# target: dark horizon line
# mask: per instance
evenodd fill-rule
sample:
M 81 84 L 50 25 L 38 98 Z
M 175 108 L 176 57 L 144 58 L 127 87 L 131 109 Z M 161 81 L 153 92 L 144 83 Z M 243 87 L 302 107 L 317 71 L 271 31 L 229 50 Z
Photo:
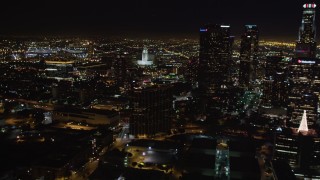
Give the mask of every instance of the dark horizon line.
M 139 33 L 134 35 L 131 33 L 132 34 L 126 33 L 127 34 L 122 33 L 118 34 L 112 33 L 51 33 L 47 32 L 45 33 L 0 33 L 0 37 L 3 38 L 58 38 L 56 37 L 65 38 L 95 38 L 118 39 L 126 39 L 124 38 L 133 39 L 153 39 L 157 40 L 164 39 L 184 39 L 199 40 L 199 34 L 197 33 Z M 296 42 L 297 38 L 290 37 L 286 37 L 280 36 L 282 37 L 274 36 L 260 36 L 260 41 L 271 41 L 292 42 Z M 236 40 L 240 40 L 240 35 L 231 35 L 237 38 L 236 39 Z

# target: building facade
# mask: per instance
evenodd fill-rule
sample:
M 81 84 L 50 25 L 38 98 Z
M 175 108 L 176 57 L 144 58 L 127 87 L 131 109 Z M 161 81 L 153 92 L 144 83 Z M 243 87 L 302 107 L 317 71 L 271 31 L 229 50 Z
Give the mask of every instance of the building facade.
M 259 34 L 258 27 L 255 25 L 246 25 L 244 34 L 241 36 L 240 55 L 240 62 L 239 81 L 240 85 L 247 87 L 251 84 L 252 84 L 256 77 L 258 62 L 258 50 Z
M 219 92 L 222 89 L 226 89 L 232 84 L 231 77 L 229 71 L 230 67 L 232 64 L 231 58 L 232 50 L 233 39 L 230 35 L 230 25 L 210 24 L 200 29 L 200 42 L 199 63 L 198 78 L 198 82 L 200 93 L 202 97 L 204 107 L 201 109 L 205 110 L 208 102 L 219 98 Z
M 170 129 L 172 114 L 173 104 L 172 106 L 173 96 L 173 90 L 171 85 L 151 85 L 147 87 L 133 87 L 131 94 L 131 103 L 132 113 L 130 119 L 130 134 L 137 136 L 153 136 L 159 133 L 167 133 Z
M 318 59 L 299 59 L 293 58 L 289 64 L 289 78 L 288 101 L 288 115 L 290 118 L 290 127 L 296 128 L 298 127 L 304 111 L 305 109 L 307 113 L 308 124 L 311 128 L 315 127 L 316 123 L 318 119 L 318 106 L 319 98 L 317 94 L 315 93 L 318 88 L 317 82 L 319 81 L 319 77 L 320 71 L 319 72 L 320 60 Z
M 282 107 L 286 107 L 287 103 L 286 104 L 287 99 L 288 83 L 287 79 L 288 77 L 288 69 L 287 67 L 289 62 L 286 57 L 282 56 L 268 56 L 266 60 L 265 71 L 265 76 L 263 82 L 263 105 L 265 106 Z
M 314 127 L 318 119 L 319 86 L 320 70 L 319 66 L 320 60 L 315 58 L 316 54 L 316 37 L 315 22 L 316 4 L 303 4 L 303 10 L 302 23 L 299 32 L 299 38 L 296 45 L 295 54 L 296 58 L 292 59 L 292 60 L 289 64 L 289 79 L 288 102 L 288 116 L 290 117 L 290 121 L 291 127 L 297 128 L 300 121 L 304 110 L 306 110 L 308 117 L 308 125 L 312 128 Z
M 299 31 L 299 38 L 296 44 L 296 46 L 295 53 L 296 57 L 311 58 L 315 58 L 316 56 L 316 29 L 315 22 L 316 8 L 316 4 L 312 3 L 314 4 L 304 4 L 303 7 L 302 23 L 300 28 Z

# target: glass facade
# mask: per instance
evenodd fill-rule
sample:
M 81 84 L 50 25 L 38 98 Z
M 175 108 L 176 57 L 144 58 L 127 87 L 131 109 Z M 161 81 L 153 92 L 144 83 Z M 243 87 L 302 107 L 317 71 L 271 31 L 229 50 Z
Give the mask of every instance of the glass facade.
M 316 32 L 315 19 L 316 9 L 315 11 L 316 5 L 314 4 L 304 4 L 303 7 L 302 23 L 299 30 L 299 38 L 296 44 L 296 57 L 300 57 L 315 58 L 316 54 Z

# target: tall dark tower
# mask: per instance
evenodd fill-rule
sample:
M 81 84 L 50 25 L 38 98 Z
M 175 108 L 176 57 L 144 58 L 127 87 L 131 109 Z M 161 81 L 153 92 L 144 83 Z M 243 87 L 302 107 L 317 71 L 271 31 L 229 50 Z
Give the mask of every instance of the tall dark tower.
M 199 88 L 203 99 L 214 99 L 214 98 L 219 90 L 227 88 L 230 82 L 230 77 L 228 73 L 231 61 L 232 45 L 233 39 L 230 35 L 230 25 L 222 25 L 216 24 L 212 25 L 210 24 L 200 29 L 200 43 L 199 66 L 199 71 L 198 78 Z M 207 101 L 202 104 L 206 105 Z
M 239 81 L 242 86 L 248 87 L 251 83 L 253 81 L 256 79 L 256 72 L 258 63 L 257 56 L 258 50 L 259 34 L 258 27 L 255 25 L 246 25 L 244 34 L 241 37 L 240 58 L 240 68 Z
M 160 132 L 166 133 L 170 130 L 172 114 L 173 88 L 171 85 L 148 85 L 146 86 L 140 86 L 132 88 L 131 97 L 130 97 L 132 105 L 132 111 L 130 119 L 130 134 L 137 136 L 153 136 Z
M 126 80 L 128 75 L 126 70 L 127 70 L 129 59 L 130 61 L 130 58 L 128 54 L 120 53 L 114 57 L 112 64 L 112 68 L 113 68 L 116 79 L 117 86 L 123 86 Z
M 303 11 L 302 22 L 301 26 L 299 30 L 299 38 L 296 44 L 296 48 L 295 52 L 296 57 L 301 58 L 299 57 L 315 58 L 316 54 L 316 28 L 315 24 L 316 4 L 312 3 L 314 4 L 304 4 L 303 7 Z
M 288 80 L 288 65 L 289 61 L 283 56 L 280 55 L 276 56 L 267 56 L 266 62 L 265 65 L 265 76 L 263 82 L 263 103 L 265 106 L 286 107 L 287 103 L 286 104 L 287 99 L 288 83 L 287 78 Z

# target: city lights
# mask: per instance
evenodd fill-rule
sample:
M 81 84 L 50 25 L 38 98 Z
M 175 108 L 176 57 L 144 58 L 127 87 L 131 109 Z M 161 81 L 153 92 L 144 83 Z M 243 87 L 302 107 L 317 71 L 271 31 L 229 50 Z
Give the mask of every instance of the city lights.
M 8 2 L 1 11 L 0 48 L 0 122 L 1 161 L 0 179 L 36 179 L 55 180 L 64 179 L 75 180 L 98 179 L 170 179 L 174 180 L 201 179 L 316 179 L 320 177 L 320 56 L 317 34 L 318 6 L 312 2 L 289 1 L 270 1 L 250 3 L 224 1 L 214 2 L 176 2 L 164 0 L 160 2 L 111 1 L 78 3 L 65 2 L 61 3 L 36 2 L 16 3 Z

